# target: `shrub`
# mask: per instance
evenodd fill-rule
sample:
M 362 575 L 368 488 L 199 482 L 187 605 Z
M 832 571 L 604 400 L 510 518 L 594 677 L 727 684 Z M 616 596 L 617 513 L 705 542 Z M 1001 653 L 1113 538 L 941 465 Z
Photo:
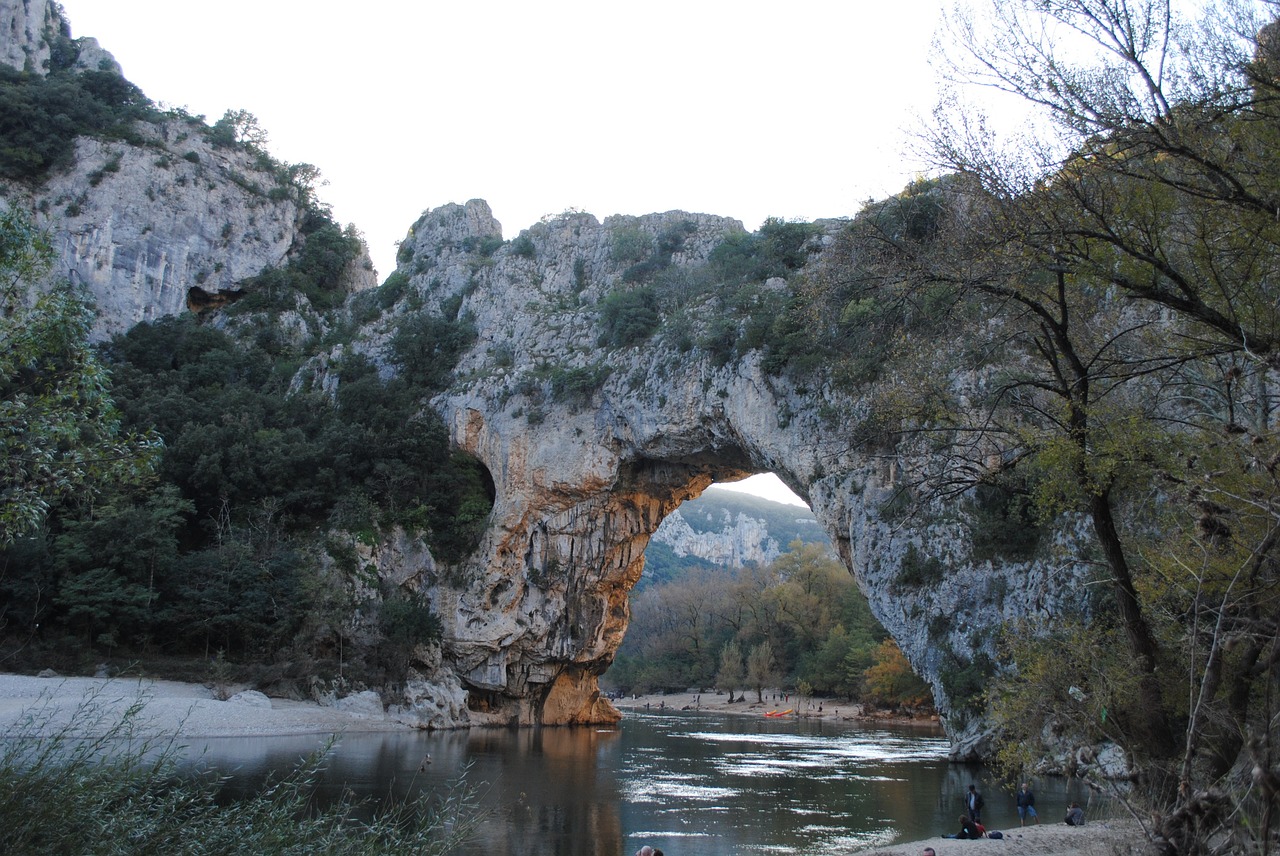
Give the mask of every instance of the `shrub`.
M 521 233 L 517 238 L 513 240 L 511 245 L 513 253 L 524 258 L 533 259 L 536 254 L 536 248 L 533 241 L 527 233 Z
M 731 282 L 762 281 L 771 277 L 783 276 L 804 266 L 808 256 L 806 247 L 810 239 L 820 233 L 820 228 L 813 224 L 790 222 L 770 217 L 755 234 L 737 233 L 729 235 L 712 251 L 709 261 L 721 279 Z
M 408 276 L 398 270 L 387 277 L 378 290 L 378 305 L 384 310 L 389 309 L 399 301 L 409 282 Z
M 469 322 L 451 321 L 425 313 L 420 313 L 405 320 L 398 328 L 391 342 L 391 353 L 403 369 L 404 377 L 416 386 L 428 390 L 442 390 L 448 382 L 454 368 L 476 337 L 475 326 Z
M 936 557 L 922 554 L 914 544 L 909 544 L 904 554 L 894 585 L 899 588 L 909 587 L 914 588 L 933 585 L 942 581 L 945 576 L 945 565 Z
M 986 689 L 995 671 L 995 663 L 986 653 L 978 652 L 970 659 L 963 658 L 953 652 L 947 654 L 948 666 L 939 671 L 942 686 L 951 702 L 954 711 L 962 715 L 974 714 L 980 712 L 986 701 Z
M 137 87 L 115 73 L 98 71 L 71 72 L 59 71 L 46 76 L 22 73 L 0 63 L 0 177 L 32 181 L 39 180 L 51 170 L 67 164 L 73 156 L 75 139 L 79 136 L 131 139 L 135 134 L 130 125 L 136 120 L 153 118 L 158 115 L 151 103 Z
M 550 373 L 551 394 L 553 399 L 583 405 L 604 383 L 611 372 L 607 366 L 597 364 L 591 366 L 568 368 L 558 368 Z
M 1013 561 L 1025 561 L 1035 557 L 1044 530 L 1038 521 L 1030 491 L 1024 485 L 1010 486 L 995 484 L 978 484 L 967 507 L 972 515 L 971 529 L 972 557 L 973 562 L 1008 560 Z
M 629 264 L 634 263 L 646 257 L 652 251 L 652 242 L 642 229 L 637 226 L 628 226 L 613 230 L 611 236 L 610 256 L 613 261 L 620 264 Z
M 640 344 L 651 336 L 658 328 L 661 322 L 656 296 L 652 288 L 642 287 L 627 291 L 615 292 L 607 296 L 601 303 L 601 344 L 622 347 Z
M 433 613 L 428 602 L 423 597 L 397 592 L 384 599 L 379 612 L 379 626 L 384 636 L 392 643 L 407 648 L 423 643 L 437 641 L 441 638 L 442 628 L 439 618 Z
M 475 253 L 487 258 L 492 256 L 504 243 L 503 239 L 495 234 L 486 236 L 469 236 L 462 241 L 462 248 L 467 252 Z

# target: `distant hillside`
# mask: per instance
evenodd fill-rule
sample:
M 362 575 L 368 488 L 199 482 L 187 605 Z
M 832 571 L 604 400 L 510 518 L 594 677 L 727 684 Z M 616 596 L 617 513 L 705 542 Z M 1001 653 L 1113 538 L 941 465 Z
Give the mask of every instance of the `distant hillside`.
M 803 507 L 774 502 L 752 495 L 713 486 L 697 499 L 685 503 L 668 517 L 653 536 L 645 555 L 646 566 L 638 588 L 673 580 L 693 568 L 740 567 L 749 563 L 767 564 L 786 551 L 792 542 L 829 544 L 829 540 L 810 510 Z

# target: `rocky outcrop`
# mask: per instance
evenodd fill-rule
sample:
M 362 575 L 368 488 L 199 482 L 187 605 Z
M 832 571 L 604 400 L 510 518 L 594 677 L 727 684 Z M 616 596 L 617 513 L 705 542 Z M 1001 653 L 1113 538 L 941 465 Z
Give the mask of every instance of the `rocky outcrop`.
M 46 67 L 50 54 L 50 32 L 57 33 L 66 25 L 52 0 L 0 0 L 0 62 L 20 70 L 27 69 L 39 71 Z
M 202 118 L 158 115 L 154 121 L 136 121 L 130 141 L 78 137 L 71 166 L 46 176 L 36 184 L 0 181 L 0 201 L 30 211 L 38 225 L 49 232 L 57 258 L 52 280 L 68 279 L 87 290 L 99 311 L 94 336 L 101 340 L 141 322 L 181 312 L 220 306 L 244 294 L 246 279 L 286 264 L 305 244 L 304 223 L 314 204 L 278 165 L 243 146 L 214 145 Z M 4 63 L 42 71 L 55 41 L 75 55 L 73 67 L 120 73 L 119 65 L 91 39 L 71 40 L 69 27 L 52 2 L 0 0 L 0 23 L 13 38 L 1 40 Z M 342 288 L 350 293 L 377 285 L 367 250 L 348 271 Z
M 37 222 L 52 233 L 59 260 L 55 274 L 87 287 L 99 311 L 98 336 L 106 337 L 142 322 L 203 306 L 236 293 L 241 281 L 284 263 L 289 250 L 299 239 L 300 208 L 294 200 L 274 200 L 250 185 L 253 168 L 245 154 L 214 150 L 199 133 L 179 122 L 139 126 L 153 148 L 84 138 L 77 140 L 74 168 L 52 176 L 24 200 L 37 213 Z M 18 194 L 12 189 L 6 194 L 12 201 Z
M 94 38 L 71 39 L 71 30 L 58 5 L 52 0 L 0 0 L 0 62 L 13 68 L 41 74 L 47 73 L 55 45 L 71 55 L 62 58 L 76 68 L 111 71 L 120 74 L 120 67 L 113 56 L 102 48 Z
M 200 131 L 202 124 L 174 119 L 136 125 L 141 144 L 79 138 L 73 167 L 51 176 L 36 188 L 0 183 L 0 193 L 10 205 L 17 204 L 35 213 L 36 222 L 50 232 L 58 260 L 52 275 L 86 287 L 97 308 L 96 338 L 106 338 L 138 323 L 186 311 L 219 306 L 243 295 L 247 279 L 285 264 L 306 240 L 301 228 L 307 211 L 296 190 L 283 188 L 271 172 L 263 170 L 249 151 L 214 147 Z M 376 275 L 366 253 L 349 270 L 345 290 L 355 291 L 376 286 Z
M 693 501 L 684 504 L 667 516 L 652 537 L 650 542 L 667 546 L 675 557 L 732 568 L 740 568 L 748 564 L 770 564 L 795 542 L 829 545 L 829 539 L 810 511 L 800 506 L 783 504 L 722 487 L 713 487 Z
M 627 629 L 627 595 L 643 571 L 643 550 L 663 520 L 713 482 L 773 471 L 809 503 L 882 621 L 930 683 L 962 756 L 981 751 L 981 729 L 947 696 L 942 673 L 965 664 L 990 642 L 989 627 L 1017 616 L 1049 616 L 1080 607 L 1081 594 L 1045 564 L 974 562 L 969 555 L 970 533 L 960 513 L 912 527 L 886 517 L 886 509 L 909 463 L 853 445 L 832 413 L 854 422 L 866 406 L 825 386 L 800 388 L 763 370 L 758 350 L 726 361 L 702 348 L 682 348 L 667 326 L 642 342 L 602 348 L 602 329 L 610 295 L 638 287 L 628 279 L 635 261 L 617 251 L 624 241 L 674 248 L 660 263 L 665 276 L 692 275 L 716 245 L 742 227 L 733 220 L 678 212 L 603 221 L 576 212 L 539 224 L 503 246 L 495 245 L 501 231 L 484 203 L 477 201 L 433 210 L 419 220 L 403 245 L 401 269 L 414 303 L 472 318 L 479 337 L 458 368 L 456 385 L 433 402 L 447 418 L 455 444 L 481 461 L 493 476 L 495 500 L 487 535 L 461 573 L 432 585 L 430 595 L 446 626 L 440 665 L 466 689 L 469 723 L 557 724 L 611 721 L 617 715 L 599 696 L 596 683 Z M 726 316 L 712 298 L 684 310 L 696 332 Z M 903 583 L 904 562 L 942 569 L 935 579 Z M 394 317 L 367 331 L 359 347 L 376 354 Z M 588 384 L 556 386 L 565 377 L 592 379 Z M 767 288 L 789 287 L 776 279 Z
M 650 540 L 668 544 L 677 556 L 693 556 L 723 567 L 739 568 L 749 563 L 768 564 L 782 553 L 781 545 L 771 537 L 766 522 L 742 513 L 723 521 L 723 525 L 718 531 L 704 532 L 695 531 L 684 518 L 680 509 L 676 509 L 662 523 Z

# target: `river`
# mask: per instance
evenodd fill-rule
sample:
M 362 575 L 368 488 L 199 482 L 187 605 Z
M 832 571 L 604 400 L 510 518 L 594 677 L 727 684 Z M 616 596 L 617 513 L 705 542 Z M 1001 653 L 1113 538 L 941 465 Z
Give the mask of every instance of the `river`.
M 870 726 L 833 721 L 728 717 L 701 712 L 630 713 L 617 728 L 477 729 L 451 732 L 354 734 L 344 737 L 328 756 L 321 792 L 332 797 L 349 790 L 360 796 L 401 798 L 422 788 L 442 788 L 464 772 L 490 814 L 465 856 L 513 856 L 530 853 L 576 856 L 629 856 L 646 843 L 662 848 L 668 856 L 697 853 L 706 856 L 758 853 L 818 856 L 954 831 L 968 783 L 976 781 L 988 800 L 984 818 L 989 828 L 1017 826 L 1012 794 L 984 780 L 983 768 L 947 763 L 947 741 L 933 728 Z M 322 742 L 312 737 L 228 738 L 201 741 L 190 750 L 202 756 L 201 764 L 232 775 L 231 793 L 255 787 L 268 775 L 281 775 Z M 1048 778 L 1035 784 L 1044 822 L 1060 822 L 1068 799 L 1085 803 L 1089 796 L 1079 783 Z

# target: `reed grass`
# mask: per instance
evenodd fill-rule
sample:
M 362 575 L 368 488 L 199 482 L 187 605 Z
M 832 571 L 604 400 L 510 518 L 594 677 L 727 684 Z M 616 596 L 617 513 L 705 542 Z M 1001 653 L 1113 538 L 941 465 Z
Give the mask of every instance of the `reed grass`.
M 332 742 L 299 764 L 289 775 L 269 783 L 249 797 L 228 802 L 217 799 L 224 778 L 182 770 L 182 748 L 175 734 L 156 735 L 145 720 L 146 697 L 125 701 L 106 699 L 99 691 L 85 695 L 69 716 L 47 698 L 33 705 L 0 742 L 0 854 L 32 854 L 163 854 L 167 856 L 220 856 L 224 854 L 358 854 L 446 854 L 473 837 L 484 816 L 464 776 L 440 791 L 380 806 L 350 797 L 322 806 L 315 801 L 316 786 Z

